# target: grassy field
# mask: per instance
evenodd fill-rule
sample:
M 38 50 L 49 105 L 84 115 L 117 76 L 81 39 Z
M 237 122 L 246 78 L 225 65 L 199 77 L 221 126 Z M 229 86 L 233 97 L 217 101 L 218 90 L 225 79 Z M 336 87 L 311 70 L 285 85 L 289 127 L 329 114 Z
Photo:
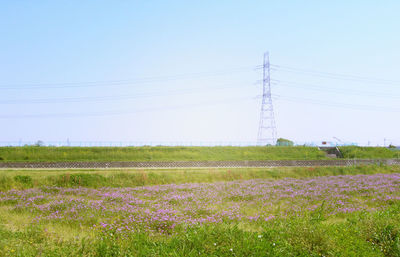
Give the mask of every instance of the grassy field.
M 343 155 L 344 158 L 351 159 L 355 158 L 360 159 L 377 159 L 396 158 L 400 158 L 400 151 L 398 150 L 385 148 L 383 147 L 363 147 L 351 146 L 347 146 L 345 147 L 339 147 L 340 150 Z
M 24 147 L 0 147 L 0 161 L 32 161 L 36 162 L 41 161 L 178 161 L 205 160 L 209 161 L 218 160 L 275 160 L 316 159 L 325 159 L 325 154 L 314 147 L 230 147 L 226 146 L 222 147 L 129 147 L 43 147 L 28 146 Z
M 159 169 L 155 170 L 129 169 L 108 169 L 104 170 L 94 169 L 92 170 L 88 169 L 80 170 L 76 169 L 66 170 L 0 170 L 0 191 L 5 191 L 13 189 L 19 190 L 32 188 L 53 186 L 58 187 L 86 187 L 90 188 L 113 187 L 130 187 L 169 184 L 198 183 L 210 183 L 224 181 L 228 181 L 258 179 L 268 179 L 299 178 L 323 176 L 348 175 L 364 174 L 369 175 L 380 173 L 389 174 L 395 172 L 400 173 L 400 168 L 397 166 L 383 166 L 372 165 L 368 166 L 336 167 L 309 167 L 305 168 L 299 167 L 259 168 L 237 168 L 227 169 L 223 168 L 207 169 Z
M 353 167 L 286 168 L 260 169 L 122 170 L 20 170 L 0 170 L 0 256 L 7 256 L 320 256 L 400 256 L 400 166 L 359 166 Z
M 203 161 L 255 160 L 302 160 L 306 159 L 311 160 L 326 159 L 324 152 L 315 147 L 306 147 L 302 146 L 290 147 L 230 147 L 226 146 L 222 147 L 120 147 L 46 147 L 26 146 L 24 147 L 0 147 L 0 162 L 24 162 L 28 161 L 35 162 L 48 161 L 46 162 L 69 161 Z M 350 159 L 356 158 L 360 159 L 393 158 L 400 158 L 400 152 L 380 147 L 351 147 L 340 147 L 344 157 Z

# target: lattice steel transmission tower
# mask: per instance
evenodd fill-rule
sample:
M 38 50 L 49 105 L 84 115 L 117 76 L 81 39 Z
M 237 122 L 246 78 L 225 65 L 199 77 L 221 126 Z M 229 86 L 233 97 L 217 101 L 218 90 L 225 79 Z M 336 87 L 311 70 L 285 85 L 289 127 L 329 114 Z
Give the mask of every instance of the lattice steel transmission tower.
M 270 73 L 269 52 L 265 52 L 263 60 L 263 78 L 262 82 L 263 86 L 262 103 L 261 108 L 259 125 L 257 141 L 257 145 L 275 145 L 277 140 L 277 131 L 275 122 L 273 106 L 272 99 L 270 77 Z

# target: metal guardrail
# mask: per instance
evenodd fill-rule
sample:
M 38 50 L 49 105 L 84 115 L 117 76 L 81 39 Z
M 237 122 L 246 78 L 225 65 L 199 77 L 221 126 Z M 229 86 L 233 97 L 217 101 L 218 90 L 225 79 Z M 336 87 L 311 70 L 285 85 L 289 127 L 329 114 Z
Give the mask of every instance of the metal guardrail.
M 140 162 L 131 161 L 115 162 L 117 161 L 109 162 L 0 162 L 0 168 L 5 169 L 14 169 L 18 168 L 29 169 L 45 169 L 49 168 L 58 169 L 75 169 L 98 168 L 102 169 L 113 168 L 208 168 L 223 168 L 258 167 L 302 167 L 325 166 L 342 166 L 365 165 L 400 165 L 400 159 L 336 159 L 334 160 L 275 160 L 253 161 L 174 161 Z

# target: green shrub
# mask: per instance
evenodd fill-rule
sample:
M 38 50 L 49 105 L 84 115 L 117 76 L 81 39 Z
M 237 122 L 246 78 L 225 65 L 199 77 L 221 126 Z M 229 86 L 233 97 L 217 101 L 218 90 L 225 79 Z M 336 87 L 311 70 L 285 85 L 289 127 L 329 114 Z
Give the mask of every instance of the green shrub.
M 105 186 L 106 184 L 107 179 L 103 176 L 98 174 L 83 174 L 85 173 L 77 174 L 71 174 L 67 173 L 62 175 L 57 176 L 55 180 L 55 184 L 58 186 L 69 187 L 77 187 L 79 186 L 92 187 L 96 188 L 97 187 Z
M 18 175 L 14 177 L 14 180 L 17 182 L 27 185 L 32 185 L 32 178 L 30 176 L 24 175 Z

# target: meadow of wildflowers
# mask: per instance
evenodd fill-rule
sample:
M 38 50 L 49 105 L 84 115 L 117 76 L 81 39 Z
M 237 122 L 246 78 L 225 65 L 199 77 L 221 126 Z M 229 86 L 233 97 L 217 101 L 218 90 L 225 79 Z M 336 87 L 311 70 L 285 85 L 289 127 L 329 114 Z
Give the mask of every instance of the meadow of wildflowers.
M 209 223 L 236 222 L 262 222 L 270 220 L 277 216 L 300 215 L 318 208 L 323 208 L 327 216 L 336 215 L 363 210 L 370 211 L 384 208 L 392 202 L 400 200 L 400 174 L 376 174 L 373 175 L 335 176 L 301 179 L 264 180 L 260 179 L 240 181 L 209 183 L 197 183 L 160 185 L 129 188 L 106 188 L 92 189 L 80 187 L 76 188 L 47 187 L 22 190 L 12 190 L 0 193 L 0 205 L 11 205 L 14 212 L 27 212 L 35 216 L 34 220 L 38 222 L 53 221 L 75 224 L 82 224 L 98 229 L 112 230 L 117 233 L 130 232 L 137 230 L 162 233 L 173 233 L 175 226 L 188 226 Z
M 282 253 L 296 250 L 288 247 L 298 247 L 311 255 L 337 255 L 333 249 L 329 250 L 333 243 L 322 235 L 329 232 L 354 236 L 360 231 L 369 235 L 361 239 L 366 245 L 348 247 L 356 251 L 363 249 L 372 256 L 397 256 L 400 252 L 399 206 L 400 198 L 400 173 L 378 174 L 368 175 L 343 175 L 299 178 L 235 180 L 206 183 L 189 183 L 156 185 L 133 187 L 104 187 L 100 188 L 44 186 L 20 190 L 12 189 L 0 193 L 0 206 L 7 217 L 24 217 L 30 228 L 40 229 L 42 234 L 52 227 L 86 231 L 87 238 L 77 235 L 75 239 L 83 242 L 74 242 L 81 247 L 85 240 L 93 240 L 89 245 L 98 245 L 94 250 L 86 246 L 87 253 L 83 248 L 80 255 L 94 255 L 102 253 L 106 255 L 141 255 L 126 250 L 139 241 L 147 242 L 143 249 L 158 249 L 159 252 L 148 252 L 143 255 L 161 255 L 160 245 L 173 243 L 179 237 L 187 244 L 188 236 L 199 237 L 190 244 L 188 255 L 209 254 L 236 256 L 240 251 L 234 243 L 236 239 L 243 244 L 243 240 L 249 236 L 248 246 L 242 245 L 241 250 L 254 245 L 272 254 L 281 246 Z M 373 220 L 372 215 L 389 215 L 385 222 L 383 218 L 376 221 L 376 227 L 382 226 L 389 231 L 388 238 L 373 241 L 374 228 L 364 231 Z M 351 232 L 345 230 L 360 222 L 369 223 Z M 223 233 L 232 233 L 231 244 L 218 241 L 226 237 Z M 294 233 L 285 237 L 285 245 L 273 239 L 281 237 L 284 233 Z M 69 241 L 61 238 L 62 232 L 55 231 L 56 238 L 65 244 Z M 315 246 L 310 248 L 308 241 L 317 235 L 322 238 L 316 238 Z M 170 247 L 163 251 L 177 251 L 175 255 L 179 255 L 178 246 Z M 302 233 L 306 243 L 296 239 Z M 131 239 L 139 235 L 143 236 L 147 239 Z M 49 253 L 54 253 L 57 243 Z M 259 251 L 249 249 L 249 253 L 254 253 Z M 327 240 L 326 245 L 318 245 Z M 43 239 L 46 243 L 55 242 Z M 131 242 L 128 248 L 125 242 Z M 208 242 L 213 238 L 217 238 L 212 242 Z M 12 255 L 11 249 L 7 254 Z M 119 249 L 116 253 L 112 249 Z

